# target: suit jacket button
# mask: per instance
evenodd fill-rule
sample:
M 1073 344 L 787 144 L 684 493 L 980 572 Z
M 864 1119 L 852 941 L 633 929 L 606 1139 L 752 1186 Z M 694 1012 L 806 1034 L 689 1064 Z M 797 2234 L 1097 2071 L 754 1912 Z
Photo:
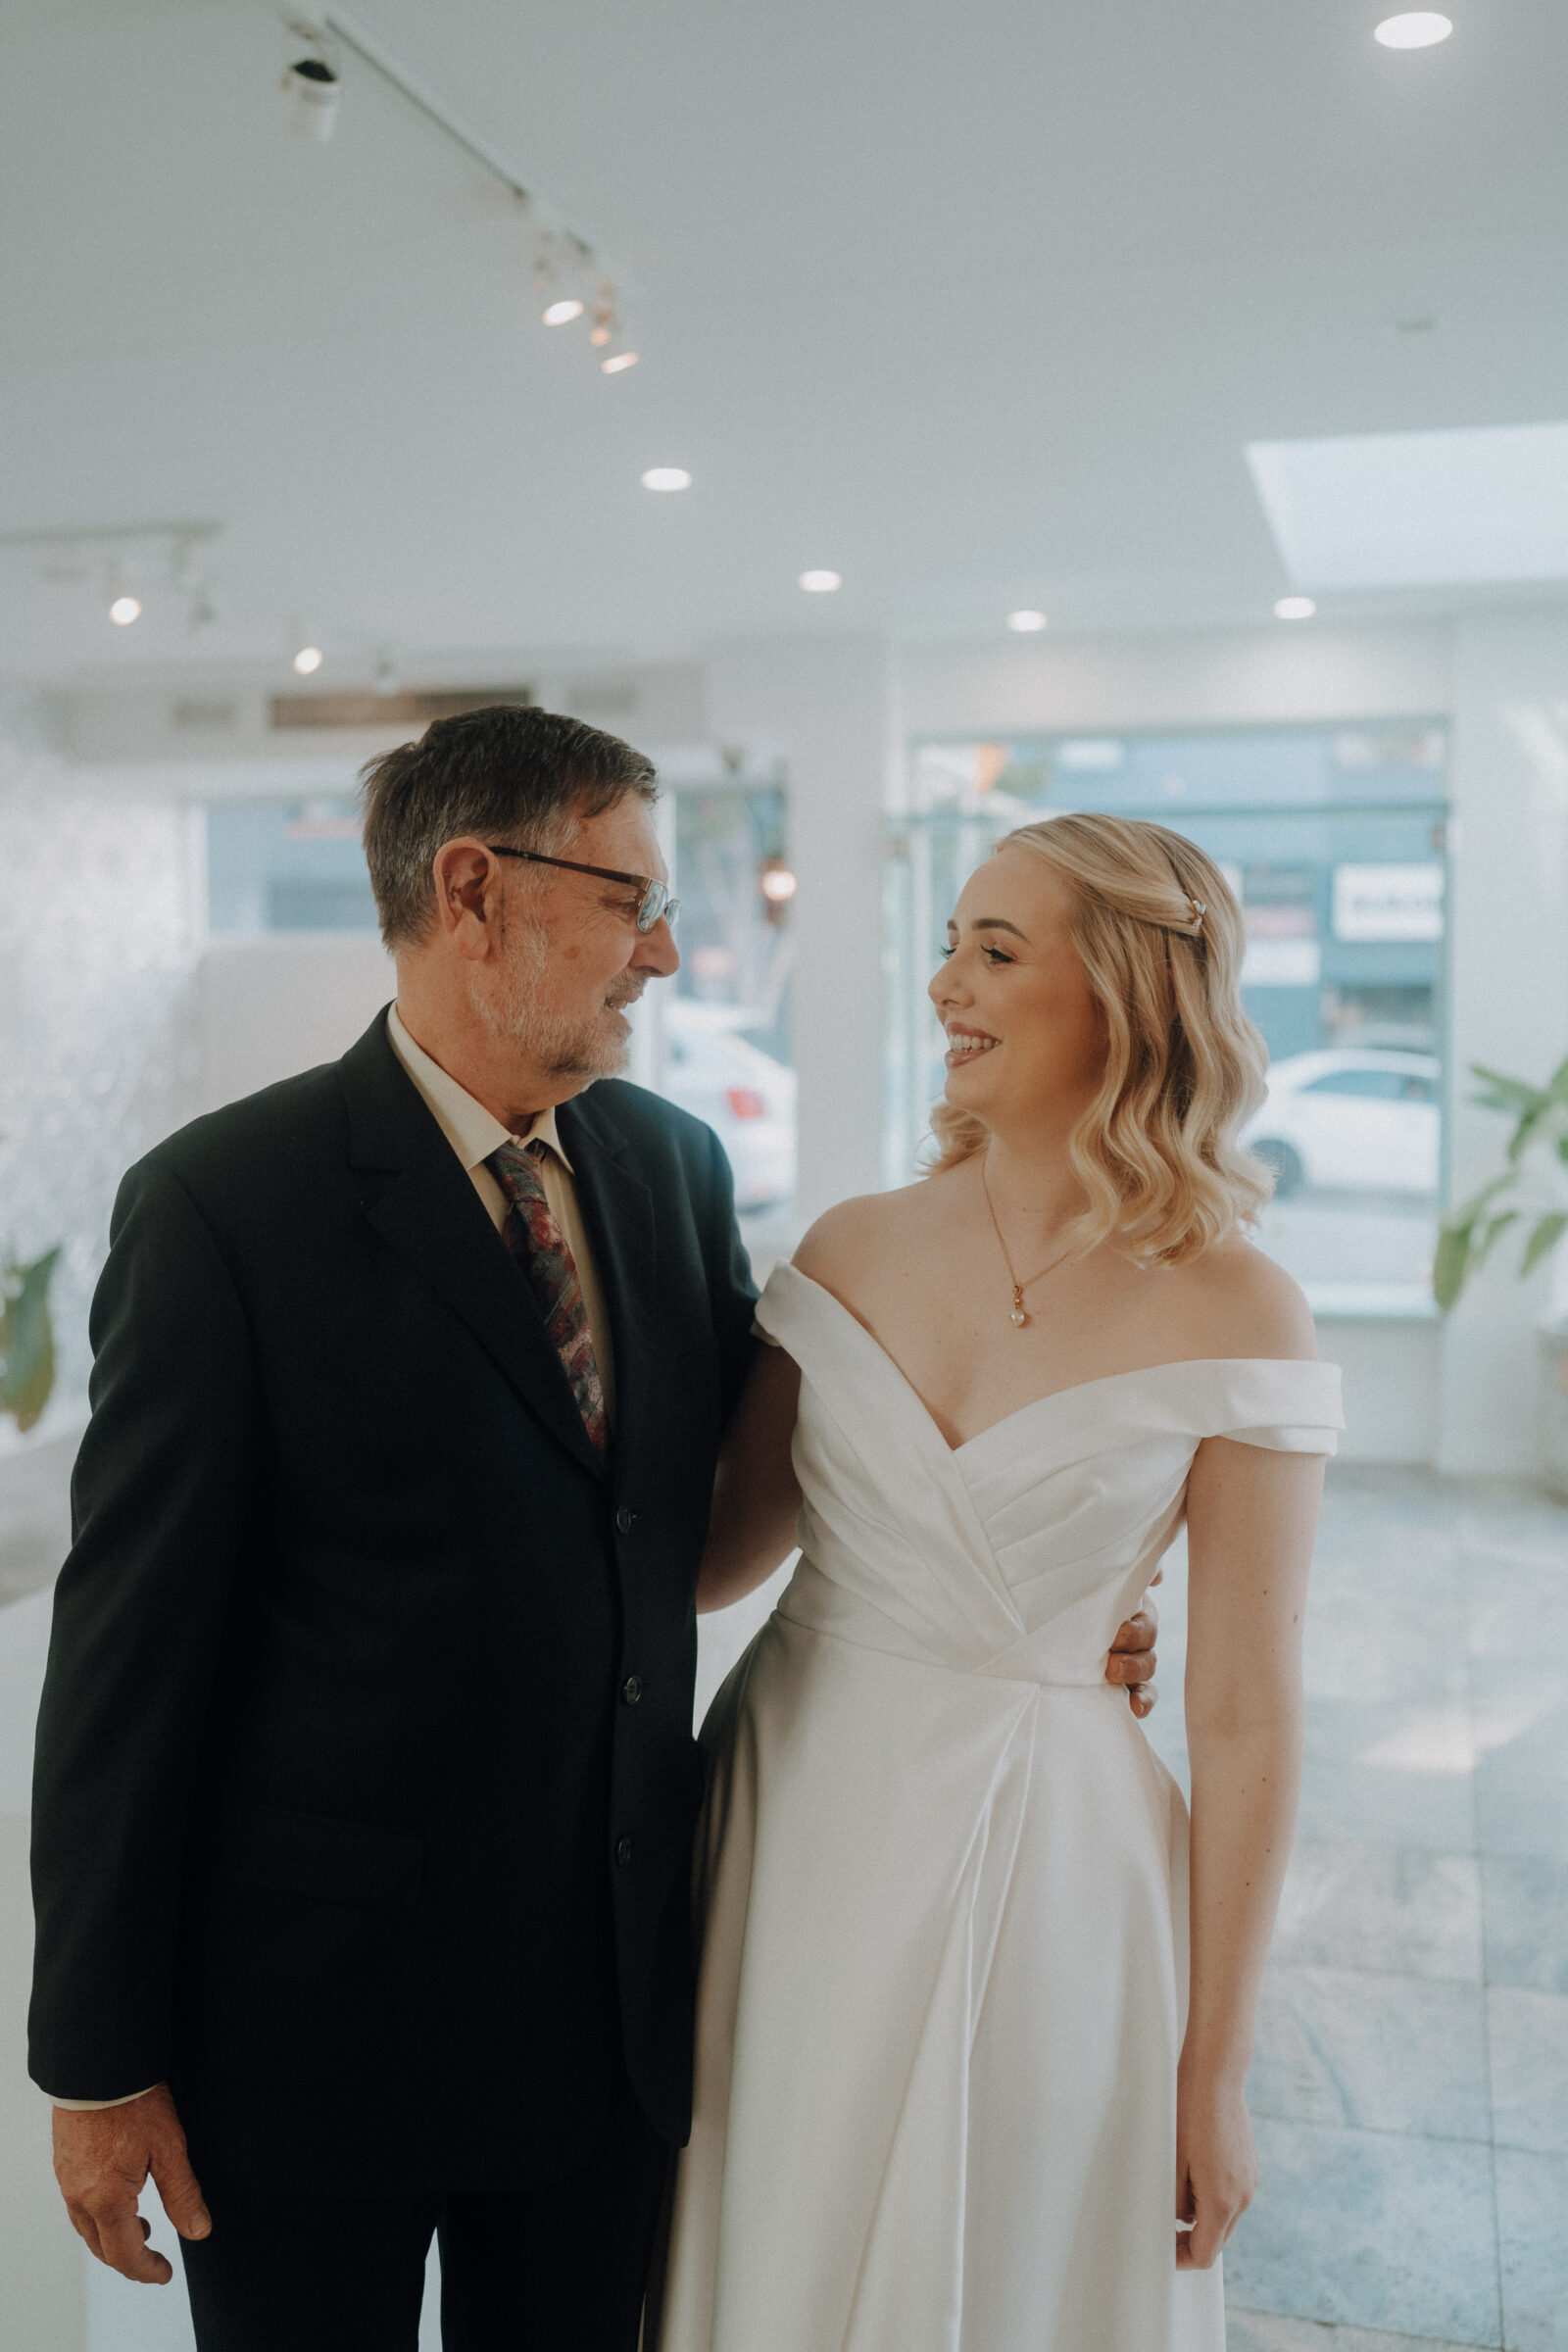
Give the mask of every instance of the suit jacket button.
M 629 1533 L 634 1523 L 635 1515 L 627 1505 L 621 1504 L 616 1510 L 614 1523 L 618 1533 L 623 1536 Z
M 633 1842 L 629 1836 L 622 1836 L 617 1842 L 615 1850 L 615 1858 L 617 1865 L 624 1867 L 631 1861 L 633 1849 Z
M 623 1683 L 621 1694 L 624 1702 L 628 1705 L 635 1705 L 641 1697 L 643 1686 L 639 1677 L 633 1673 Z

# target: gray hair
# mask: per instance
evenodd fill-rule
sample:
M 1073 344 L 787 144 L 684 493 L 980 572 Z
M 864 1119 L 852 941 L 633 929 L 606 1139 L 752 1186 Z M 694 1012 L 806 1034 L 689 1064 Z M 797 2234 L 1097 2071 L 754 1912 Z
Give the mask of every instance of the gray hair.
M 415 945 L 427 936 L 436 911 L 432 862 L 445 842 L 469 834 L 516 848 L 557 850 L 577 822 L 605 813 L 630 792 L 651 804 L 658 796 L 656 771 L 647 757 L 617 738 L 566 716 L 527 707 L 494 706 L 433 722 L 417 742 L 405 744 L 368 763 L 361 775 L 365 851 L 386 946 Z

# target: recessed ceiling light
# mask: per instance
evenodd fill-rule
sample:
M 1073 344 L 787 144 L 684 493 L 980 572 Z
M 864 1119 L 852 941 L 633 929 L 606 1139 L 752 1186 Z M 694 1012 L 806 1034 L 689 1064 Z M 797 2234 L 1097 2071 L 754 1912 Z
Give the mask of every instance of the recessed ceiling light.
M 1313 617 L 1317 609 L 1313 599 L 1303 596 L 1288 596 L 1278 600 L 1273 607 L 1275 616 L 1283 620 L 1298 620 Z
M 117 596 L 109 605 L 109 616 L 114 624 L 122 627 L 130 625 L 140 617 L 143 609 L 141 603 L 134 595 L 126 593 Z
M 296 672 L 302 675 L 310 675 L 319 669 L 324 659 L 321 649 L 314 645 L 303 645 L 293 656 L 293 666 Z
M 690 472 L 680 467 L 661 466 L 645 470 L 641 476 L 642 486 L 652 491 L 668 492 L 682 491 L 691 486 L 692 478 Z
M 612 375 L 622 371 L 638 364 L 639 355 L 633 350 L 611 355 L 600 362 L 601 370 L 608 375 Z
M 1412 50 L 1436 45 L 1448 37 L 1453 29 L 1451 19 L 1436 11 L 1418 10 L 1404 12 L 1389 17 L 1377 24 L 1374 37 L 1384 47 L 1398 50 Z
M 1030 609 L 1013 611 L 1006 617 L 1006 627 L 1016 633 L 1037 633 L 1048 627 L 1048 616 L 1042 612 Z
M 585 308 L 583 301 L 573 298 L 565 298 L 552 303 L 544 310 L 543 318 L 545 323 L 553 326 L 567 323 L 582 316 Z
M 842 576 L 832 569 L 808 569 L 799 576 L 799 586 L 806 591 L 815 593 L 828 593 L 838 590 L 842 585 Z

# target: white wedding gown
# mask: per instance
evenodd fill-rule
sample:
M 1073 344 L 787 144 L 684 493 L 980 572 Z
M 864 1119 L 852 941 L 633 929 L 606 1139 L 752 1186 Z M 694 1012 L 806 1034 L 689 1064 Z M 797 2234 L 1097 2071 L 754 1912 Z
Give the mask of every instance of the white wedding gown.
M 1041 1398 L 954 1450 L 885 1351 L 829 1293 L 787 1265 L 767 1282 L 758 1320 L 804 1372 L 794 1456 L 804 1495 L 801 1563 L 778 1608 L 719 1692 L 703 1732 L 712 1778 L 699 1869 L 704 1925 L 694 2134 L 678 2168 L 659 2352 L 1222 2352 L 1224 2322 L 1220 2272 L 1177 2273 L 1173 2265 L 1175 2081 L 1185 2000 L 1186 1806 L 1103 1665 L 1180 1523 L 1194 1450 L 1210 1434 L 1285 1450 L 1332 1453 L 1340 1421 L 1338 1369 L 1309 1361 L 1199 1360 L 1107 1377 Z

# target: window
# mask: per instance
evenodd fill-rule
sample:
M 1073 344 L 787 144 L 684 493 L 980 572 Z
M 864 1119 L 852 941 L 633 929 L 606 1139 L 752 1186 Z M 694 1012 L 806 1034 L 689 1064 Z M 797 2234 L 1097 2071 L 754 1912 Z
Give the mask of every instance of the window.
M 1256 1238 L 1295 1272 L 1320 1312 L 1428 1313 L 1442 1172 L 1442 1078 L 1446 868 L 1445 730 L 1423 720 L 1394 726 L 1236 730 L 1205 735 L 929 742 L 912 750 L 907 811 L 892 820 L 886 879 L 885 1181 L 906 1181 L 943 1081 L 941 1034 L 924 994 L 961 882 L 1010 827 L 1071 808 L 1151 817 L 1188 835 L 1219 862 L 1240 899 L 1247 926 L 1243 1002 L 1270 1048 L 1269 1096 L 1246 1138 L 1274 1170 L 1276 1193 Z
M 671 987 L 650 995 L 651 1051 L 639 1070 L 645 1081 L 715 1129 L 730 1158 L 739 1209 L 750 1245 L 762 1263 L 785 1240 L 797 1170 L 796 1077 L 792 1062 L 790 902 L 795 884 L 784 855 L 785 793 L 777 783 L 675 784 L 666 803 L 667 854 L 681 901 L 678 935 L 683 963 Z
M 207 928 L 218 935 L 276 932 L 375 931 L 378 919 L 364 857 L 358 808 L 352 798 L 320 798 L 287 803 L 274 801 L 211 805 L 207 810 Z

